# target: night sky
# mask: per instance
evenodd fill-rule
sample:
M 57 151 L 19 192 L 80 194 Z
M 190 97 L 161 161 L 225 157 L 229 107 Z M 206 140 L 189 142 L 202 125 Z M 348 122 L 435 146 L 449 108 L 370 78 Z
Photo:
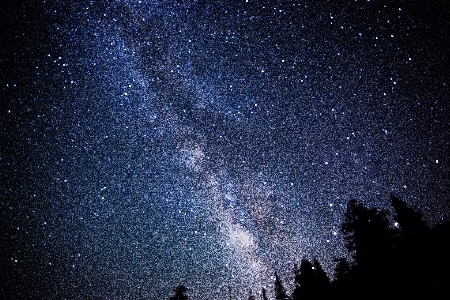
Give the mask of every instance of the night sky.
M 138 299 L 167 299 L 176 285 L 184 283 L 193 299 L 221 298 L 231 285 L 233 297 L 243 298 L 249 288 L 258 291 L 265 285 L 272 296 L 273 274 L 278 271 L 289 289 L 293 283 L 292 265 L 304 258 L 317 258 L 331 276 L 335 258 L 347 255 L 339 228 L 349 199 L 358 199 L 368 206 L 390 209 L 390 194 L 394 194 L 422 213 L 431 225 L 449 216 L 450 174 L 450 61 L 450 12 L 444 1 L 332 1 L 174 1 L 24 1 L 0 6 L 0 199 L 2 292 L 12 291 L 27 298 Z

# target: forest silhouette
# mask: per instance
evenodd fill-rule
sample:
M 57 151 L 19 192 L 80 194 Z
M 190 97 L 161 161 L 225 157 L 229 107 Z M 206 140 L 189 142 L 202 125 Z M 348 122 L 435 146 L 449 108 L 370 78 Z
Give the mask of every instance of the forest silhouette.
M 373 208 L 368 208 L 359 201 L 351 199 L 348 203 L 341 229 L 350 259 L 342 258 L 335 258 L 334 278 L 330 278 L 323 269 L 319 261 L 314 258 L 312 262 L 306 259 L 301 260 L 300 266 L 294 264 L 293 273 L 295 286 L 292 294 L 289 295 L 276 271 L 273 292 L 276 300 L 344 299 L 450 299 L 450 224 L 449 220 L 443 220 L 431 229 L 422 218 L 421 213 L 414 210 L 403 201 L 391 194 L 394 225 L 389 219 L 389 211 Z M 188 300 L 188 289 L 183 285 L 179 285 L 170 300 Z M 261 299 L 268 300 L 267 291 L 262 287 Z M 248 299 L 253 300 L 257 299 L 250 290 Z

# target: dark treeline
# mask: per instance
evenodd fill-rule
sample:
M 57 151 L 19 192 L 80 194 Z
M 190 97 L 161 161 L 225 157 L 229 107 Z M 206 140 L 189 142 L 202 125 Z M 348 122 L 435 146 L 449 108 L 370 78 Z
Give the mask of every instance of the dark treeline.
M 311 261 L 303 259 L 299 266 L 295 265 L 293 271 L 295 287 L 291 295 L 286 290 L 279 276 L 276 272 L 273 290 L 276 300 L 339 299 L 450 299 L 450 221 L 444 221 L 431 228 L 424 222 L 420 213 L 407 206 L 406 203 L 394 196 L 391 196 L 394 213 L 393 218 L 395 222 L 392 226 L 388 218 L 388 211 L 365 207 L 361 202 L 354 200 L 349 201 L 341 229 L 349 255 L 350 261 L 345 258 L 335 258 L 336 265 L 333 280 L 329 278 L 319 262 L 315 259 Z M 175 294 L 170 300 L 187 300 L 187 289 L 181 284 L 175 290 Z M 268 300 L 267 291 L 262 289 L 262 300 Z M 250 291 L 248 300 L 257 299 Z

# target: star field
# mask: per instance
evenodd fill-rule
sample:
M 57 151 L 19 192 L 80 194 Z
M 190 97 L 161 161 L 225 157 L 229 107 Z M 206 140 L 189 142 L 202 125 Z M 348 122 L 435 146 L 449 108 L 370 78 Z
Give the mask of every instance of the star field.
M 25 298 L 156 299 L 169 296 L 174 286 L 184 282 L 192 299 L 222 298 L 231 286 L 233 297 L 245 297 L 249 288 L 258 291 L 265 285 L 271 293 L 274 271 L 278 271 L 289 289 L 292 284 L 292 266 L 303 258 L 317 258 L 331 276 L 335 258 L 346 255 L 339 229 L 348 201 L 353 198 L 383 209 L 390 209 L 389 194 L 394 194 L 422 213 L 429 224 L 448 217 L 450 123 L 449 86 L 449 10 L 444 1 L 416 4 L 405 1 L 348 1 L 347 5 L 326 1 L 235 1 L 223 4 L 207 1 L 129 1 L 46 1 L 2 7 L 0 90 L 0 178 L 2 237 L 1 272 L 8 289 Z

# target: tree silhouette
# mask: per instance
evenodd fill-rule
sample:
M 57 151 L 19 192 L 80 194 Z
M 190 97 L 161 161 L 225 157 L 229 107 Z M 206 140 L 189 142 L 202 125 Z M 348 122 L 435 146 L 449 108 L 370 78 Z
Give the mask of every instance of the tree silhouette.
M 350 270 L 350 267 L 348 262 L 346 258 L 339 258 L 334 260 L 337 264 L 335 268 L 335 277 L 342 279 L 349 275 L 348 274 Z
M 182 284 L 181 284 L 175 288 L 174 291 L 175 295 L 169 298 L 171 300 L 187 300 L 188 298 L 187 294 L 186 296 L 187 288 Z
M 421 286 L 432 284 L 428 282 L 431 278 L 430 261 L 423 258 L 431 256 L 430 249 L 430 242 L 429 228 L 422 219 L 422 215 L 408 206 L 405 202 L 392 195 L 391 200 L 394 211 L 394 219 L 396 222 L 396 237 L 394 253 L 395 259 L 395 268 L 397 272 L 398 279 L 397 284 L 397 293 L 407 297 L 418 297 L 422 292 Z M 428 278 L 423 277 L 428 272 Z M 428 297 L 422 293 L 421 297 Z
M 389 222 L 386 211 L 373 208 L 369 209 L 365 207 L 362 203 L 355 200 L 350 200 L 345 215 L 345 219 L 341 227 L 347 249 L 353 258 L 353 264 L 349 274 L 352 278 L 347 297 L 352 298 L 378 299 L 387 297 L 387 291 L 391 289 L 396 275 L 394 272 L 394 258 L 392 251 L 394 244 L 394 230 L 389 227 Z
M 314 278 L 315 282 L 314 283 L 316 290 L 315 294 L 316 294 L 315 300 L 316 299 L 328 299 L 331 293 L 331 290 L 332 286 L 330 281 L 328 277 L 318 260 L 314 258 L 313 261 L 314 274 Z
M 330 296 L 332 287 L 329 279 L 322 267 L 320 263 L 314 258 L 312 265 L 307 259 L 303 259 L 299 270 L 296 265 L 294 269 L 295 278 L 295 282 L 296 286 L 293 293 L 293 300 L 302 299 L 326 299 Z
M 431 234 L 430 251 L 428 252 L 432 254 L 428 257 L 432 257 L 430 264 L 431 266 L 428 270 L 429 281 L 434 289 L 434 299 L 450 299 L 450 291 L 449 287 L 450 277 L 450 222 L 448 221 L 437 225 L 432 229 Z
M 301 260 L 300 266 L 294 265 L 294 281 L 295 285 L 291 300 L 327 299 L 334 298 L 351 300 L 362 299 L 450 299 L 450 290 L 448 286 L 450 279 L 450 221 L 441 222 L 431 229 L 424 221 L 421 214 L 410 207 L 403 201 L 391 195 L 394 222 L 390 224 L 387 211 L 374 208 L 367 208 L 362 203 L 355 200 L 349 201 L 341 229 L 350 259 L 342 258 L 335 259 L 334 280 L 332 284 L 317 258 L 310 261 L 306 259 Z M 275 283 L 274 288 L 276 300 L 286 300 L 290 299 L 279 275 L 275 272 Z M 180 285 L 174 290 L 175 294 L 170 300 L 187 300 L 186 287 Z M 262 291 L 262 300 L 269 300 L 264 287 Z M 248 300 L 256 300 L 251 290 L 249 290 Z
M 411 208 L 403 201 L 391 195 L 395 223 L 390 227 L 386 211 L 365 208 L 359 201 L 351 200 L 348 204 L 345 219 L 341 227 L 347 249 L 353 260 L 350 265 L 344 258 L 336 260 L 334 287 L 336 295 L 340 298 L 353 299 L 450 299 L 450 292 L 447 285 L 450 280 L 450 224 L 445 222 L 430 229 L 424 221 L 421 214 Z
M 351 274 L 350 271 L 351 269 L 349 264 L 346 258 L 339 258 L 334 260 L 337 264 L 334 270 L 334 276 L 335 278 L 333 282 L 333 285 L 338 296 L 339 295 L 340 295 L 347 291 L 348 293 L 350 286 L 350 278 Z
M 398 226 L 403 236 L 420 235 L 427 233 L 429 230 L 429 228 L 422 219 L 422 214 L 419 212 L 413 210 L 412 208 L 408 207 L 406 203 L 395 196 L 391 195 L 391 199 L 392 205 L 395 211 L 394 219 L 398 224 Z
M 302 259 L 299 269 L 297 265 L 294 266 L 294 271 L 295 279 L 294 281 L 296 286 L 292 296 L 293 300 L 308 299 L 313 298 L 312 284 L 314 275 L 313 274 L 312 264 L 308 260 Z
M 276 300 L 286 300 L 290 298 L 287 295 L 286 290 L 283 285 L 281 280 L 276 271 L 275 274 L 275 296 Z
M 358 264 L 364 264 L 374 260 L 391 245 L 393 233 L 389 226 L 389 222 L 387 218 L 387 212 L 373 208 L 374 209 L 368 209 L 361 203 L 355 200 L 351 200 L 348 204 L 344 222 L 341 227 L 346 245 L 347 249 Z
M 262 296 L 263 300 L 268 300 L 266 293 L 266 289 L 264 288 L 262 288 Z

